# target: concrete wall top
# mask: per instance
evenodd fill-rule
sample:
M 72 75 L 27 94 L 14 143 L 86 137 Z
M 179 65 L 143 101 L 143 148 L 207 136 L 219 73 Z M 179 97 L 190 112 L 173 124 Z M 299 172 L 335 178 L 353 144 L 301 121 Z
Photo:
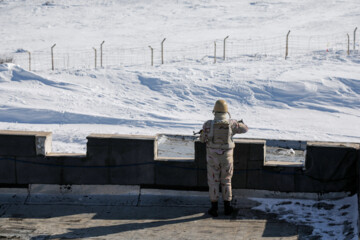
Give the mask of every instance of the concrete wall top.
M 258 141 L 265 141 L 268 146 L 269 144 L 267 143 L 272 143 L 272 142 L 276 143 L 275 145 L 278 143 L 282 143 L 287 144 L 285 143 L 299 142 L 297 143 L 302 144 L 304 143 L 308 145 L 314 146 L 333 147 L 342 147 L 360 149 L 360 143 L 348 142 L 337 142 L 317 141 L 311 141 L 301 140 L 281 139 L 267 139 L 241 138 L 243 139 L 234 138 L 234 141 L 247 142 L 251 143 L 255 143 Z
M 264 164 L 264 166 L 275 167 L 281 166 L 282 167 L 303 167 L 304 164 L 299 162 L 281 161 L 282 162 L 276 161 L 265 161 Z
M 0 130 L 0 135 L 24 135 L 28 136 L 29 135 L 42 136 L 47 137 L 52 135 L 52 132 L 48 132 L 34 131 L 21 131 L 5 130 Z
M 233 139 L 235 143 L 250 143 L 261 144 L 265 144 L 266 142 L 266 140 L 260 139 L 253 139 L 239 138 L 235 138 Z
M 87 139 L 92 138 L 108 138 L 125 139 L 133 139 L 150 140 L 155 140 L 155 136 L 143 135 L 135 135 L 117 134 L 90 134 L 87 138 Z
M 360 144 L 356 143 L 351 143 L 333 142 L 321 142 L 311 141 L 306 143 L 308 144 L 306 145 L 313 146 L 331 147 L 340 147 L 349 148 L 360 149 Z

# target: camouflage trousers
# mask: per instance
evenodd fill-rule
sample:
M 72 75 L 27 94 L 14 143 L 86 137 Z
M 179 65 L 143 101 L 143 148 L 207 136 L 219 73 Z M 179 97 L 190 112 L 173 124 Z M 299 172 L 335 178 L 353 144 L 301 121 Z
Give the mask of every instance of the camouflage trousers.
M 210 200 L 213 202 L 218 201 L 219 195 L 219 186 L 221 182 L 222 196 L 224 201 L 232 201 L 232 194 L 231 181 L 233 174 L 233 149 L 219 149 L 207 148 L 207 175 L 209 190 Z

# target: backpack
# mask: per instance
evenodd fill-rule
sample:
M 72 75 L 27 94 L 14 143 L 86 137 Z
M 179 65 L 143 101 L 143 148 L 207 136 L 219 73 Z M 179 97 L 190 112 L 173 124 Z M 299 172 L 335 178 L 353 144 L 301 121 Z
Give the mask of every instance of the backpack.
M 227 120 L 220 121 L 211 120 L 210 132 L 208 138 L 208 144 L 210 148 L 215 148 L 228 149 L 236 147 L 232 139 L 232 130 L 228 120 L 227 122 Z

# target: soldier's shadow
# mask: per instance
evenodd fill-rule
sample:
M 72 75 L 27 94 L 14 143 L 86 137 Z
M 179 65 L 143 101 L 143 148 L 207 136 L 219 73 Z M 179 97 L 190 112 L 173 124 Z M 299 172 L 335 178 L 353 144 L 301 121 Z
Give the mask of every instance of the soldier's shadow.
M 242 209 L 237 209 L 229 216 L 222 215 L 222 209 L 219 209 L 219 217 L 213 218 L 206 213 L 206 209 L 192 209 L 180 210 L 170 211 L 175 209 L 167 208 L 163 211 L 158 212 L 162 208 L 157 208 L 150 210 L 144 210 L 144 208 L 137 208 L 131 216 L 118 215 L 115 219 L 128 221 L 126 223 L 108 226 L 98 226 L 82 228 L 69 228 L 67 233 L 62 234 L 37 236 L 32 238 L 32 240 L 43 239 L 63 239 L 84 238 L 99 237 L 114 234 L 120 234 L 119 237 L 128 237 L 128 235 L 120 235 L 124 233 L 141 230 L 147 230 L 152 228 L 167 227 L 158 231 L 170 231 L 172 236 L 177 231 L 182 231 L 175 228 L 176 224 L 195 222 L 195 221 L 210 218 L 216 221 L 238 221 L 244 220 L 248 221 L 257 220 L 265 221 L 262 236 L 263 238 L 272 238 L 291 237 L 298 236 L 298 239 L 308 239 L 312 232 L 313 228 L 308 226 L 300 226 L 279 220 L 275 214 L 268 214 L 259 211 L 246 208 Z M 98 216 L 94 216 L 94 219 L 105 219 L 100 213 Z M 137 232 L 146 238 L 146 232 L 141 233 Z M 310 239 L 318 239 L 316 236 Z M 149 217 L 149 213 L 154 215 Z M 239 226 L 243 223 L 239 222 Z M 113 219 L 113 216 L 108 218 Z
M 201 219 L 206 218 L 205 214 L 204 216 L 200 216 L 183 219 L 167 220 L 160 220 L 148 222 L 136 223 L 128 223 L 116 225 L 108 226 L 99 226 L 84 228 L 69 228 L 69 232 L 62 234 L 54 235 L 50 235 L 52 236 L 46 235 L 38 236 L 31 238 L 32 240 L 43 239 L 62 239 L 85 238 L 98 237 L 105 236 L 113 234 L 118 234 L 131 231 L 154 228 L 187 222 L 195 221 Z
M 84 238 L 99 237 L 114 234 L 119 234 L 138 230 L 155 228 L 159 227 L 168 226 L 209 218 L 204 207 L 199 208 L 189 207 L 184 208 L 170 207 L 133 207 L 126 206 L 122 207 L 97 207 L 74 209 L 73 215 L 88 213 L 95 214 L 92 220 L 109 220 L 115 223 L 123 222 L 119 224 L 109 226 L 110 222 L 106 223 L 108 226 L 102 226 L 104 223 L 99 222 L 98 226 L 84 227 L 80 226 L 80 228 L 68 228 L 66 233 L 53 235 L 40 235 L 32 237 L 31 240 L 46 239 L 65 239 Z M 49 216 L 49 218 L 58 217 L 64 217 L 65 222 L 68 215 L 70 215 L 68 207 L 62 206 L 57 207 L 64 207 L 64 211 L 59 211 L 63 214 Z M 36 218 L 37 216 L 32 215 L 31 218 Z M 31 216 L 20 216 L 24 218 Z M 119 236 L 122 237 L 126 237 L 127 235 Z M 172 227 L 169 231 L 173 231 Z M 146 234 L 144 232 L 140 234 Z
M 184 223 L 190 224 L 193 222 L 206 219 L 211 218 L 206 212 L 209 207 L 171 207 L 151 206 L 147 207 L 123 206 L 70 206 L 62 205 L 58 206 L 42 205 L 23 205 L 15 208 L 8 217 L 22 219 L 30 218 L 37 219 L 54 219 L 56 223 L 59 221 L 66 233 L 52 235 L 52 234 L 33 236 L 31 240 L 48 239 L 67 239 L 99 237 L 115 234 L 120 238 L 127 238 L 132 236 L 132 232 L 136 231 L 137 236 L 143 236 L 146 240 L 146 234 L 159 234 L 163 231 L 169 231 L 168 233 L 173 236 L 179 231 L 193 225 L 177 225 Z M 306 239 L 312 232 L 312 227 L 299 226 L 279 220 L 275 214 L 264 213 L 253 209 L 249 207 L 238 209 L 230 216 L 224 216 L 222 206 L 220 206 L 219 213 L 219 217 L 210 220 L 211 225 L 217 225 L 215 221 L 222 221 L 218 225 L 222 225 L 228 221 L 237 221 L 240 228 L 244 222 L 250 222 L 253 220 L 262 222 L 265 225 L 256 231 L 261 230 L 262 237 L 281 237 L 298 236 L 299 239 Z M 138 231 L 138 230 L 155 229 L 152 231 Z M 85 221 L 81 216 L 86 214 Z M 196 227 L 192 229 L 196 232 Z M 89 214 L 92 215 L 89 220 Z

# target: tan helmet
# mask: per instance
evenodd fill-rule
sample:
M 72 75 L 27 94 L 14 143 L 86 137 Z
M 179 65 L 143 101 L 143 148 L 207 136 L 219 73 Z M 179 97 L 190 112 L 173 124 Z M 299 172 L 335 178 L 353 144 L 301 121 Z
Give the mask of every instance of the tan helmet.
M 228 106 L 225 100 L 221 99 L 220 99 L 218 100 L 217 100 L 214 106 L 213 112 L 217 112 L 228 113 Z

